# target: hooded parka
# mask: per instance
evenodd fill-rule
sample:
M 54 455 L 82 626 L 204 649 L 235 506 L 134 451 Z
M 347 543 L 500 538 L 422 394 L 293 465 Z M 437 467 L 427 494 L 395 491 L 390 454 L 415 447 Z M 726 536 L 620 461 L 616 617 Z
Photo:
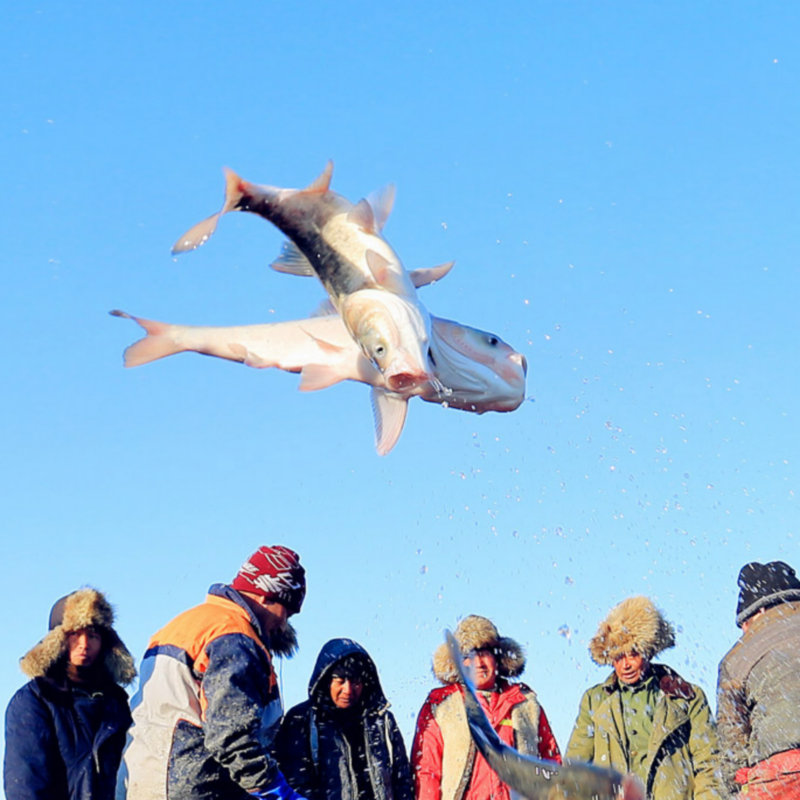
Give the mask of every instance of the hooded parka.
M 365 649 L 353 640 L 339 638 L 327 642 L 318 656 L 308 687 L 309 699 L 291 709 L 284 718 L 273 745 L 273 754 L 290 786 L 308 800 L 358 800 L 367 797 L 377 800 L 413 800 L 413 790 L 409 763 L 401 734 L 382 689 L 376 667 Z M 337 664 L 354 657 L 360 664 L 364 681 L 360 703 L 352 710 L 337 709 L 330 698 L 331 678 Z
M 80 589 L 60 601 L 60 619 L 49 632 L 22 660 L 21 667 L 32 679 L 13 696 L 6 713 L 4 779 L 7 800 L 112 800 L 118 766 L 131 718 L 127 694 L 121 686 L 130 683 L 135 676 L 134 660 L 112 628 L 113 612 L 105 597 L 95 589 Z M 101 660 L 83 673 L 81 682 L 69 679 L 67 669 L 68 634 L 89 627 L 97 628 L 103 639 Z

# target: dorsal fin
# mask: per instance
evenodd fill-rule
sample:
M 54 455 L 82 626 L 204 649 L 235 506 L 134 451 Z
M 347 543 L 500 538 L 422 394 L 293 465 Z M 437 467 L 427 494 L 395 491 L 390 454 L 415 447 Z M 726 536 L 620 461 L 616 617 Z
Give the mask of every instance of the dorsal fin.
M 362 198 L 358 203 L 351 208 L 347 215 L 347 221 L 361 228 L 368 233 L 376 233 L 376 222 L 372 207 L 366 199 Z
M 383 228 L 392 210 L 395 198 L 396 191 L 393 183 L 386 186 L 368 195 L 367 200 L 373 211 L 376 231 L 380 232 Z
M 329 159 L 322 173 L 303 190 L 305 193 L 323 193 L 329 191 L 333 168 L 333 161 Z

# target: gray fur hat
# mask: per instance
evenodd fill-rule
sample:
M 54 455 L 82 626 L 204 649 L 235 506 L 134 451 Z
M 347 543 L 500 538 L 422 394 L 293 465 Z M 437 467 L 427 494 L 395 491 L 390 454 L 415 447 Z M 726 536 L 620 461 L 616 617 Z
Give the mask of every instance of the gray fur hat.
M 486 649 L 493 651 L 497 660 L 497 673 L 500 677 L 511 678 L 519 676 L 525 668 L 526 660 L 522 646 L 512 639 L 500 636 L 494 624 L 487 618 L 475 615 L 470 615 L 463 619 L 456 628 L 454 635 L 462 654 L 466 656 L 472 651 Z M 447 644 L 442 644 L 435 651 L 432 664 L 434 676 L 443 684 L 450 684 L 458 681 L 458 673 L 452 660 Z
M 115 682 L 123 686 L 132 682 L 136 675 L 133 658 L 113 628 L 114 613 L 110 604 L 102 593 L 93 588 L 83 588 L 63 597 L 55 603 L 50 613 L 49 633 L 21 658 L 20 664 L 22 671 L 31 678 L 42 677 L 68 652 L 68 633 L 90 627 L 98 628 L 102 635 L 106 669 Z
M 673 627 L 663 616 L 650 599 L 644 596 L 634 596 L 622 601 L 611 610 L 589 643 L 589 651 L 592 658 L 598 665 L 610 665 L 620 656 L 635 652 L 650 660 L 659 653 L 675 645 L 675 632 Z

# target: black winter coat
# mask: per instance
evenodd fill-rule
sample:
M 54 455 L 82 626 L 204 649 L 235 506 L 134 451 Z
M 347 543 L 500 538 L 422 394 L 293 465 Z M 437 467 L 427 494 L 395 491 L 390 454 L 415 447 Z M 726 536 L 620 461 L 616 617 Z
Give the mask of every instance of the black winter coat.
M 4 766 L 4 783 L 7 800 L 113 800 L 117 773 L 127 730 L 131 722 L 127 694 L 119 685 L 110 682 L 90 693 L 64 681 L 61 685 L 48 677 L 36 677 L 15 693 L 7 709 L 5 726 L 6 748 Z
M 290 786 L 309 800 L 392 800 L 413 800 L 413 782 L 403 739 L 382 690 L 374 663 L 362 647 L 350 639 L 334 639 L 327 643 L 319 654 L 309 685 L 309 700 L 294 707 L 286 714 L 273 745 L 273 753 Z M 336 710 L 329 698 L 331 669 L 339 661 L 353 655 L 360 656 L 366 672 L 362 702 L 355 714 Z

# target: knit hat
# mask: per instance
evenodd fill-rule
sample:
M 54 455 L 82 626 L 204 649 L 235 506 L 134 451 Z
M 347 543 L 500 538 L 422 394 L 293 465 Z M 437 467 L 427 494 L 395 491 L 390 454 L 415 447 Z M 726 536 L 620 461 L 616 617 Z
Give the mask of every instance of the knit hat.
M 673 626 L 667 621 L 649 598 L 642 596 L 634 596 L 622 601 L 611 610 L 589 643 L 589 651 L 592 658 L 598 665 L 610 665 L 620 656 L 635 652 L 650 661 L 656 654 L 675 645 L 675 634 Z
M 765 564 L 751 562 L 745 565 L 740 571 L 737 582 L 740 589 L 737 607 L 736 625 L 741 627 L 743 622 L 759 610 L 784 602 L 800 599 L 800 583 L 793 568 L 783 561 L 775 561 Z
M 517 677 L 524 671 L 526 661 L 523 648 L 513 639 L 500 636 L 496 627 L 490 620 L 482 616 L 470 615 L 463 619 L 458 625 L 454 634 L 455 639 L 463 656 L 477 650 L 492 650 L 497 661 L 497 675 L 504 678 Z M 447 644 L 442 644 L 435 651 L 432 664 L 434 676 L 443 684 L 449 684 L 457 682 L 459 678 L 458 672 L 452 658 Z
M 299 612 L 306 594 L 305 570 L 300 564 L 299 556 L 292 550 L 284 546 L 261 546 L 240 568 L 231 585 L 236 591 L 245 591 L 260 595 L 269 600 L 283 604 L 292 615 Z
M 137 676 L 133 658 L 113 628 L 114 612 L 104 595 L 96 589 L 83 588 L 59 599 L 50 610 L 49 633 L 20 660 L 21 670 L 31 678 L 42 677 L 68 652 L 68 634 L 89 627 L 95 627 L 101 634 L 103 642 L 104 664 L 109 674 L 117 684 L 128 685 Z

